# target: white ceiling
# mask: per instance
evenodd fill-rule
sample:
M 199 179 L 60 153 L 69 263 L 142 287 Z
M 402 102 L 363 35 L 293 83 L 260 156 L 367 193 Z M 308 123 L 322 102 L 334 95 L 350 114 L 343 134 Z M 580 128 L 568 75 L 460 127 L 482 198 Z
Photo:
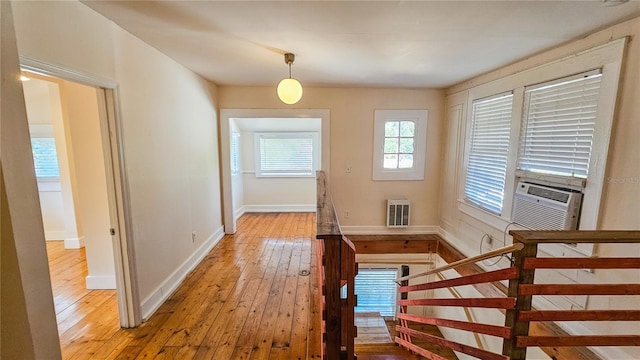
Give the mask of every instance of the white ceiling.
M 602 0 L 536 1 L 232 1 L 89 1 L 83 2 L 130 32 L 192 70 L 219 85 L 274 85 L 288 73 L 283 54 L 290 51 L 297 55 L 292 71 L 304 86 L 328 86 L 446 87 L 501 66 L 640 14 L 640 0 L 613 7 L 602 6 Z

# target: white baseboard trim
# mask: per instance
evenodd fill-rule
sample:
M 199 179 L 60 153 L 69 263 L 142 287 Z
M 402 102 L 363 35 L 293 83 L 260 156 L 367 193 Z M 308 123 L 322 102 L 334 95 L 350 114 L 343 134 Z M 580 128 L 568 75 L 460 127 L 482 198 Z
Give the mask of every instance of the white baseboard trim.
M 243 206 L 243 213 L 248 212 L 314 212 L 318 209 L 316 204 L 292 204 L 290 205 L 247 205 Z
M 385 226 L 341 226 L 342 233 L 346 235 L 366 235 L 389 234 L 431 234 L 438 233 L 439 227 L 434 225 L 416 225 L 405 228 L 388 228 Z
M 437 234 L 446 241 L 450 243 L 454 243 L 456 239 L 456 237 L 450 233 L 440 226 L 437 229 Z
M 95 290 L 100 289 L 108 289 L 106 290 L 116 289 L 116 284 L 115 275 L 97 276 L 90 275 L 86 277 L 86 285 L 87 289 Z
M 220 227 L 177 269 L 158 287 L 146 298 L 142 301 L 141 308 L 143 321 L 148 320 L 151 316 L 177 288 L 183 281 L 186 277 L 202 260 L 224 236 L 224 228 Z
M 65 238 L 64 241 L 64 248 L 67 249 L 79 249 L 85 246 L 84 243 L 84 236 L 77 238 Z
M 235 210 L 234 215 L 236 220 L 238 220 L 246 211 L 245 206 L 243 206 Z
M 45 231 L 45 240 L 50 241 L 55 241 L 64 240 L 67 236 L 67 235 L 65 230 L 48 230 L 50 231 Z

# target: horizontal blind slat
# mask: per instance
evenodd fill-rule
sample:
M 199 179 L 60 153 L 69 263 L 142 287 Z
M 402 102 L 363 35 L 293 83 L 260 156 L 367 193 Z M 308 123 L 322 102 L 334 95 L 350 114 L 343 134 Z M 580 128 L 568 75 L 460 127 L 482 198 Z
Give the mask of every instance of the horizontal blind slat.
M 513 94 L 487 99 L 474 100 L 472 112 L 471 137 L 465 184 L 465 199 L 470 202 L 484 209 L 500 215 L 502 211 L 504 189 L 510 137 L 510 127 L 512 112 Z
M 522 170 L 541 173 L 573 177 L 587 177 L 597 112 L 601 75 L 597 74 L 589 76 L 571 79 L 565 82 L 555 81 L 548 86 L 544 85 L 525 91 L 525 110 L 522 121 L 520 146 L 517 167 Z

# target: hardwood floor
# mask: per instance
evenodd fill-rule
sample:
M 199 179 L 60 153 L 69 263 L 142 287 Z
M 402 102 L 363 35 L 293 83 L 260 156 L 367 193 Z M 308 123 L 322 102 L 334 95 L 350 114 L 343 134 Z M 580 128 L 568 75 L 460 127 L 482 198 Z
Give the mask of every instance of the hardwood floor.
M 87 273 L 85 249 L 64 249 L 64 241 L 47 241 L 47 249 L 55 308 L 64 359 L 77 358 L 84 350 L 86 345 L 109 336 L 120 329 L 117 311 L 116 290 L 87 290 L 85 284 Z
M 225 236 L 168 300 L 146 323 L 135 329 L 119 329 L 115 292 L 71 290 L 63 281 L 54 286 L 64 290 L 56 298 L 56 310 L 60 306 L 59 325 L 64 359 L 306 359 L 309 345 L 311 358 L 317 356 L 319 349 L 319 334 L 308 341 L 310 331 L 317 334 L 320 325 L 309 322 L 310 315 L 317 310 L 316 298 L 318 290 L 315 276 L 299 273 L 305 269 L 315 275 L 315 213 L 275 213 L 271 214 L 246 214 L 238 221 L 238 232 L 232 236 Z M 73 272 L 65 260 L 54 259 L 51 263 L 63 266 L 51 272 L 55 284 L 58 274 Z M 66 290 L 82 295 L 81 300 L 68 305 Z M 85 278 L 85 269 L 76 276 Z M 74 317 L 82 317 L 79 321 L 69 320 Z M 52 256 L 59 250 L 52 249 Z

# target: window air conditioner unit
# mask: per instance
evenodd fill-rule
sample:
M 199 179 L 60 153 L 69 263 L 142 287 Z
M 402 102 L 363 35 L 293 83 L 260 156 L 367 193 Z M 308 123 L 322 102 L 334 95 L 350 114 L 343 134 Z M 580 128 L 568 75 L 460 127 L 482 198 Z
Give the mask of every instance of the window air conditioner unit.
M 582 193 L 526 182 L 519 182 L 514 197 L 512 216 L 512 220 L 516 223 L 533 230 L 576 230 L 577 228 L 582 198 Z
M 409 226 L 410 210 L 410 200 L 387 200 L 387 222 L 386 226 L 390 228 L 396 228 L 407 227 Z

